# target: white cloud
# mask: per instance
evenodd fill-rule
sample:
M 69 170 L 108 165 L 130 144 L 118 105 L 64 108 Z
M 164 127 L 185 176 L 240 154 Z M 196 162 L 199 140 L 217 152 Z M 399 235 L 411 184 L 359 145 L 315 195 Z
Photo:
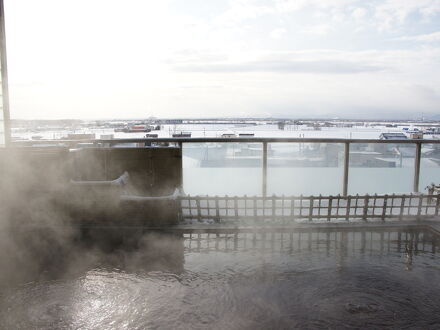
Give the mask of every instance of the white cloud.
M 320 25 L 316 25 L 308 27 L 302 30 L 304 33 L 314 35 L 320 36 L 324 36 L 331 32 L 333 27 L 327 24 L 318 24 Z
M 440 69 L 436 64 L 440 55 L 440 48 L 427 48 L 416 50 L 393 50 L 381 51 L 377 50 L 361 51 L 343 51 L 327 49 L 322 49 L 295 51 L 277 51 L 243 52 L 239 55 L 220 53 L 216 55 L 211 52 L 199 54 L 198 60 L 194 61 L 190 51 L 186 59 L 180 55 L 176 58 L 170 59 L 169 62 L 177 71 L 207 73 L 211 72 L 222 73 L 243 73 L 252 72 L 291 73 L 336 74 L 377 73 L 386 74 L 390 77 L 401 75 L 416 77 L 424 77 L 422 81 L 435 80 L 434 78 L 426 79 L 426 74 L 431 71 Z
M 233 25 L 249 19 L 255 19 L 262 16 L 272 14 L 276 15 L 293 13 L 307 8 L 311 8 L 322 11 L 326 11 L 330 10 L 334 20 L 340 20 L 344 17 L 343 12 L 349 5 L 360 2 L 360 0 L 269 0 L 265 1 L 249 0 L 231 0 L 229 9 L 220 15 L 215 21 L 224 25 Z
M 233 26 L 242 22 L 249 19 L 255 19 L 263 15 L 273 12 L 273 7 L 257 4 L 257 2 L 253 0 L 231 0 L 229 9 L 220 15 L 214 20 L 214 24 L 222 26 Z
M 396 40 L 407 41 L 414 41 L 423 42 L 427 43 L 440 41 L 440 31 L 436 32 L 434 32 L 432 33 L 419 35 L 411 36 L 404 36 L 396 39 Z
M 354 20 L 358 22 L 362 22 L 366 17 L 367 15 L 367 11 L 365 8 L 359 7 L 357 8 L 356 8 L 352 11 L 351 16 Z
M 281 39 L 287 32 L 288 31 L 284 28 L 278 28 L 273 30 L 272 30 L 270 34 L 271 38 L 276 39 Z
M 416 50 L 361 51 L 311 50 L 276 52 L 272 51 L 250 52 L 240 54 L 216 53 L 212 51 L 187 50 L 176 55 L 176 61 L 167 63 L 178 71 L 172 73 L 160 72 L 152 78 L 155 83 L 147 86 L 135 82 L 120 80 L 117 72 L 111 84 L 104 85 L 104 89 L 96 89 L 102 81 L 90 79 L 78 85 L 62 83 L 21 88 L 10 86 L 15 117 L 117 117 L 126 116 L 135 117 L 144 116 L 150 111 L 159 116 L 230 116 L 239 111 L 251 116 L 268 110 L 272 114 L 294 116 L 317 115 L 321 112 L 355 116 L 375 109 L 376 113 L 410 114 L 421 109 L 426 113 L 438 111 L 440 78 L 440 68 L 437 63 L 440 56 L 440 48 L 425 48 Z M 158 82 L 156 78 L 163 75 L 163 82 Z
M 434 42 L 440 40 L 440 32 L 425 34 L 438 28 L 432 21 L 440 15 L 440 0 L 371 0 L 225 0 L 213 10 L 208 4 L 200 11 L 200 0 L 186 0 L 181 9 L 169 8 L 167 1 L 130 0 L 123 4 L 116 0 L 39 0 L 5 0 L 6 8 L 11 101 L 12 116 L 21 117 L 59 117 L 94 117 L 143 116 L 149 108 L 158 116 L 230 115 L 238 110 L 250 114 L 271 109 L 307 109 L 311 115 L 318 108 L 336 112 L 340 109 L 359 109 L 367 107 L 410 111 L 422 108 L 439 112 L 437 96 L 440 92 L 440 46 Z M 416 40 L 425 44 L 401 43 L 398 50 L 388 40 Z M 396 35 L 396 28 L 412 32 L 412 36 Z M 382 29 L 384 35 L 378 36 L 376 28 Z M 363 34 L 355 34 L 361 26 Z
M 344 8 L 350 4 L 359 3 L 359 0 L 274 0 L 275 6 L 278 11 L 285 12 L 291 12 L 300 10 L 306 7 L 312 7 L 321 9 L 338 8 Z
M 375 17 L 377 21 L 377 25 L 380 30 L 391 30 L 404 24 L 410 15 L 416 13 L 421 15 L 424 19 L 428 19 L 431 17 L 440 13 L 440 0 L 386 0 L 385 2 L 378 4 L 375 8 Z

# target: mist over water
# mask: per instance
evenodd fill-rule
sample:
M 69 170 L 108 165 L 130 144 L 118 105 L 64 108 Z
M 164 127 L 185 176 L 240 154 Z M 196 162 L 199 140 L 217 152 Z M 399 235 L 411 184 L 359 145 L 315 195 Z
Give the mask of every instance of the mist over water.
M 440 321 L 436 312 L 440 299 L 438 244 L 437 238 L 428 232 L 417 231 L 297 232 L 273 233 L 184 234 L 142 233 L 134 229 L 126 234 L 140 238 L 137 245 L 115 245 L 109 250 L 94 244 L 95 248 L 83 249 L 82 262 L 72 257 L 72 253 L 65 254 L 63 264 L 56 257 L 46 261 L 45 270 L 57 264 L 58 273 L 52 272 L 51 276 L 20 283 L 0 290 L 0 324 L 1 328 L 74 329 L 141 329 L 145 328 L 228 329 L 307 328 L 398 328 L 407 327 L 435 329 Z

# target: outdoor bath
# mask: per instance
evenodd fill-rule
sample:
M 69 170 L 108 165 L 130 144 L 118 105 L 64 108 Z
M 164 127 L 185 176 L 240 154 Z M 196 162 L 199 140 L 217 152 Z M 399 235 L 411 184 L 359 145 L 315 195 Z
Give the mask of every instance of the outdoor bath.
M 70 250 L 62 248 L 39 260 L 45 271 L 38 276 L 7 287 L 2 286 L 0 293 L 0 328 L 71 329 L 85 328 L 90 329 L 114 328 L 123 329 L 163 328 L 168 329 L 214 329 L 323 328 L 413 328 L 434 329 L 440 320 L 437 311 L 440 302 L 439 247 L 440 242 L 435 232 L 423 227 L 375 228 L 367 229 L 302 229 L 287 231 L 204 231 L 144 232 L 138 229 L 126 230 L 127 237 L 137 237 L 136 243 L 115 244 L 109 250 L 93 241 L 83 241 Z

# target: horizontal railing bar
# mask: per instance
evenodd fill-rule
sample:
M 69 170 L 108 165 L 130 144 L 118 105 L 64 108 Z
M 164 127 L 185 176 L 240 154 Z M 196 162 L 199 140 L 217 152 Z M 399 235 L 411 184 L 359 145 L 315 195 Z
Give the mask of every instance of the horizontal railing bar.
M 319 196 L 279 196 L 275 195 L 269 196 L 220 196 L 190 196 L 182 196 L 178 199 L 185 200 L 193 200 L 197 199 L 204 200 L 230 200 L 236 198 L 239 200 L 254 200 L 255 198 L 259 201 L 263 200 L 270 201 L 274 198 L 280 201 L 284 199 L 285 201 L 296 200 L 305 200 L 318 199 Z M 417 198 L 436 198 L 439 196 L 436 194 L 429 195 L 427 194 L 417 193 L 415 194 L 399 194 L 384 196 L 386 195 L 353 195 L 345 196 L 339 195 L 325 196 L 321 196 L 321 200 L 329 200 L 330 198 L 335 199 L 340 198 L 341 200 L 345 200 L 349 198 L 356 199 L 354 198 L 365 199 L 366 197 L 374 199 L 373 198 L 381 199 L 386 197 L 390 200 L 393 199 L 410 198 L 408 197 Z
M 403 144 L 439 144 L 440 140 L 428 139 L 407 139 L 391 140 L 369 139 L 357 139 L 335 138 L 291 138 L 287 137 L 283 138 L 265 138 L 261 137 L 243 138 L 224 138 L 218 137 L 208 138 L 204 137 L 202 138 L 132 138 L 110 139 L 91 139 L 69 140 L 45 140 L 13 141 L 12 144 L 18 146 L 22 145 L 55 144 L 75 144 L 82 143 L 105 144 L 136 143 L 164 143 L 168 142 L 183 143 L 256 143 L 330 143 L 380 143 Z
M 273 219 L 274 217 L 271 215 L 259 215 L 255 216 L 243 215 L 239 216 L 231 215 L 233 216 L 224 215 L 219 217 L 223 220 L 246 219 L 253 219 L 257 220 L 266 219 Z M 309 214 L 300 216 L 298 215 L 276 215 L 275 219 L 303 219 L 308 223 Z M 205 219 L 209 220 L 213 219 L 217 219 L 218 217 L 211 215 L 200 215 L 202 216 L 195 215 L 183 214 L 182 217 L 184 219 Z M 340 219 L 346 222 L 346 215 L 340 214 L 342 215 L 330 215 L 332 216 L 324 215 L 312 215 L 312 219 L 329 219 L 327 218 L 336 219 Z M 381 220 L 382 216 L 378 214 L 376 215 L 370 215 L 367 219 L 374 219 Z M 385 219 L 394 218 L 399 218 L 399 215 L 393 215 L 389 214 L 391 215 L 386 215 Z M 402 218 L 416 218 L 418 217 L 417 213 L 413 215 L 406 215 Z M 362 215 L 350 215 L 350 218 L 362 219 Z M 435 214 L 423 214 L 419 216 L 427 217 L 435 217 Z
M 218 208 L 219 212 L 225 213 L 231 212 L 236 210 L 242 212 L 246 213 L 244 208 L 236 208 L 238 209 L 230 208 Z M 179 207 L 186 212 L 196 211 L 198 208 L 194 207 L 184 206 Z M 363 217 L 363 214 L 358 213 L 354 211 L 361 210 L 360 208 L 349 207 L 350 212 L 356 213 L 356 216 Z M 303 212 L 301 213 L 301 217 L 311 214 L 307 211 L 311 208 L 308 206 L 302 208 Z M 258 213 L 267 211 L 268 212 L 272 211 L 271 208 L 256 208 Z M 203 210 L 203 212 L 208 212 L 217 210 L 213 208 L 209 208 L 201 207 L 200 210 Z M 414 206 L 406 206 L 405 209 L 408 210 L 417 210 L 417 206 L 413 205 Z M 377 210 L 381 210 L 384 208 L 382 207 L 372 207 L 368 209 L 370 211 Z M 437 208 L 433 205 L 422 205 L 428 208 L 428 210 Z M 347 215 L 344 213 L 337 214 L 332 212 L 333 215 L 337 215 L 343 217 Z M 341 212 L 346 210 L 346 206 L 338 208 Z M 276 207 L 276 211 L 282 211 L 283 209 L 279 207 Z M 315 207 L 311 207 L 312 212 L 319 209 Z M 215 217 L 222 216 L 221 214 L 217 215 L 209 214 Z M 325 214 L 324 218 L 325 217 L 329 216 L 323 211 L 321 215 Z M 391 207 L 386 207 L 386 209 L 391 211 Z M 299 216 L 299 212 L 294 212 L 294 214 Z M 321 210 L 325 210 L 327 208 L 321 208 Z M 252 216 L 247 213 L 246 215 Z M 260 213 L 255 216 L 261 215 Z M 286 207 L 284 210 L 287 211 Z M 397 216 L 399 214 L 394 214 Z M 286 212 L 283 213 L 286 215 Z M 299 210 L 299 206 L 297 209 Z M 392 210 L 396 210 L 395 208 Z M 336 210 L 336 208 L 333 209 Z
M 219 226 L 204 226 L 200 227 L 188 226 L 185 225 L 173 228 L 167 228 L 167 230 L 173 232 L 173 231 L 185 234 L 192 234 L 196 233 L 206 234 L 215 233 L 228 235 L 233 234 L 248 234 L 281 233 L 285 234 L 298 233 L 308 233 L 349 232 L 357 233 L 361 232 L 388 233 L 396 232 L 402 229 L 425 229 L 429 231 L 431 227 L 425 224 L 405 221 L 407 222 L 399 224 L 397 228 L 394 224 L 378 224 L 373 222 L 368 224 L 368 226 L 364 223 L 360 226 L 356 226 L 348 225 L 343 223 L 339 226 L 332 226 L 318 227 L 312 226 L 308 223 L 303 225 L 301 224 L 295 224 L 295 227 L 289 227 L 274 225 L 262 227 L 248 227 L 242 226 L 238 227 Z M 156 230 L 164 230 L 161 228 L 153 228 Z M 217 239 L 216 237 L 212 237 L 213 240 Z

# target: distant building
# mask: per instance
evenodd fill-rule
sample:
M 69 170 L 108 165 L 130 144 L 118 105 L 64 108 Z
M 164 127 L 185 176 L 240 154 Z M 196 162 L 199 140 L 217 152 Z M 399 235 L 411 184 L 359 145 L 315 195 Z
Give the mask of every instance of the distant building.
M 431 128 L 427 128 L 424 132 L 426 134 L 435 135 L 440 134 L 440 127 L 429 127 Z
M 396 162 L 394 159 L 390 159 L 384 158 L 382 153 L 373 151 L 351 151 L 350 154 L 350 166 L 357 167 L 371 167 L 375 168 L 380 167 L 396 167 Z
M 172 136 L 174 138 L 191 138 L 191 132 L 183 132 L 183 131 L 179 133 L 173 133 Z
M 409 134 L 411 139 L 423 139 L 423 132 L 412 132 Z
M 68 136 L 64 138 L 68 139 L 66 140 L 92 140 L 96 138 L 95 134 L 91 133 L 70 133 L 66 135 Z
M 382 133 L 379 138 L 382 140 L 400 140 L 407 139 L 407 136 L 403 133 Z
M 386 154 L 390 155 L 391 154 L 395 154 L 397 145 L 395 144 L 389 143 L 385 143 L 387 144 L 373 144 L 373 150 L 377 152 L 379 152 L 385 155 Z M 395 140 L 406 140 L 409 138 L 403 133 L 396 132 L 392 133 L 381 133 L 379 139 L 384 140 L 392 141 Z
M 165 124 L 182 124 L 183 122 L 183 120 L 179 119 L 170 119 L 166 120 L 161 121 Z

